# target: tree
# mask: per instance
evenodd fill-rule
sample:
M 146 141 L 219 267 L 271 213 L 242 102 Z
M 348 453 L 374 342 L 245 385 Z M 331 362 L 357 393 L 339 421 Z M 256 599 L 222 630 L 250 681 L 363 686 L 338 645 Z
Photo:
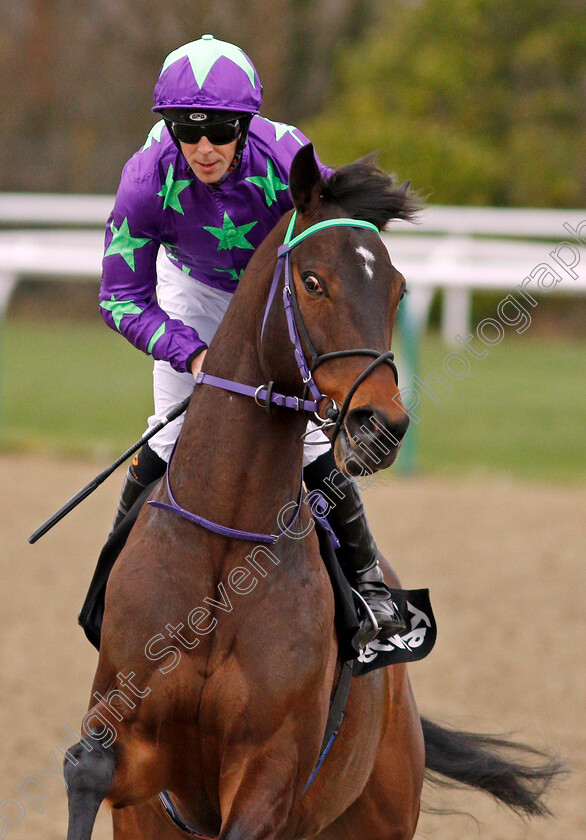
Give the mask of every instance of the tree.
M 370 31 L 362 42 L 347 50 L 338 63 L 335 99 L 323 114 L 305 127 L 317 144 L 322 158 L 337 164 L 379 148 L 382 165 L 410 178 L 437 203 L 554 206 L 581 206 L 586 196 L 586 119 L 583 100 L 586 89 L 586 16 L 581 0 L 561 0 L 554 4 L 541 0 L 422 0 L 418 2 L 395 2 L 389 2 L 382 24 Z
M 21 0 L 0 0 L 0 65 L 4 86 L 10 93 L 0 129 L 0 190 L 113 192 L 117 186 L 122 165 L 142 143 L 155 119 L 150 111 L 152 90 L 164 56 L 176 47 L 207 32 L 239 45 L 253 58 L 265 87 L 264 113 L 283 122 L 295 122 L 322 107 L 327 99 L 331 82 L 333 53 L 340 39 L 357 40 L 384 5 L 384 0 L 291 0 L 225 0 L 211 5 L 188 0 Z

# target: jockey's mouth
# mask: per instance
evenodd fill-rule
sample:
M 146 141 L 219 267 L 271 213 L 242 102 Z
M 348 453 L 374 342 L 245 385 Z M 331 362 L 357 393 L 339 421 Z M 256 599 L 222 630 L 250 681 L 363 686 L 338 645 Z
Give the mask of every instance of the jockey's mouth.
M 219 161 L 207 162 L 203 162 L 195 160 L 191 164 L 198 167 L 207 173 L 213 172 L 214 168 L 218 165 Z

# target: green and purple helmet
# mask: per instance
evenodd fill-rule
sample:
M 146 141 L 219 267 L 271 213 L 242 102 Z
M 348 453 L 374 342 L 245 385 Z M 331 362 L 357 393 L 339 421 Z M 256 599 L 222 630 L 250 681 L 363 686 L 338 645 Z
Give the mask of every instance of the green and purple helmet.
M 209 114 L 210 122 L 214 115 L 208 113 L 218 111 L 251 117 L 259 112 L 262 101 L 262 88 L 256 69 L 246 54 L 235 45 L 216 39 L 211 35 L 203 35 L 201 39 L 185 44 L 169 54 L 162 65 L 153 95 L 154 105 L 152 110 L 173 121 L 182 116 L 182 121 L 188 122 L 190 112 Z

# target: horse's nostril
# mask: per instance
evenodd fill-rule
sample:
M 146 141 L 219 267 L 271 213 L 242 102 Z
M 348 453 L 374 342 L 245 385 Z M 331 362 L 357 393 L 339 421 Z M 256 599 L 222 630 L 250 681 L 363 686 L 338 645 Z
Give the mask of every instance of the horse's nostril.
M 349 412 L 345 423 L 349 434 L 356 443 L 367 446 L 372 445 L 373 451 L 384 452 L 389 452 L 401 442 L 409 424 L 409 418 L 406 414 L 394 420 L 380 412 L 367 408 L 360 408 Z
M 409 417 L 405 412 L 400 417 L 393 421 L 388 418 L 385 418 L 386 422 L 383 423 L 383 429 L 385 428 L 395 436 L 400 441 L 402 440 L 408 428 L 410 422 Z M 384 436 L 384 431 L 382 433 Z

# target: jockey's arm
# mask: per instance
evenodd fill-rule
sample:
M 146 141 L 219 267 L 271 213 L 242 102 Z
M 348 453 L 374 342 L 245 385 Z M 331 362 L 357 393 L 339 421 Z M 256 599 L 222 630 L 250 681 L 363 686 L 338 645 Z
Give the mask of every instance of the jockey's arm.
M 180 372 L 187 372 L 206 346 L 195 329 L 168 315 L 158 304 L 155 297 L 157 283 L 156 262 L 160 245 L 158 225 L 158 212 L 149 200 L 151 193 L 144 194 L 140 192 L 142 185 L 127 181 L 124 174 L 106 230 L 105 247 L 100 295 L 100 314 L 107 325 L 120 333 L 137 348 L 157 359 L 168 361 L 174 369 Z

